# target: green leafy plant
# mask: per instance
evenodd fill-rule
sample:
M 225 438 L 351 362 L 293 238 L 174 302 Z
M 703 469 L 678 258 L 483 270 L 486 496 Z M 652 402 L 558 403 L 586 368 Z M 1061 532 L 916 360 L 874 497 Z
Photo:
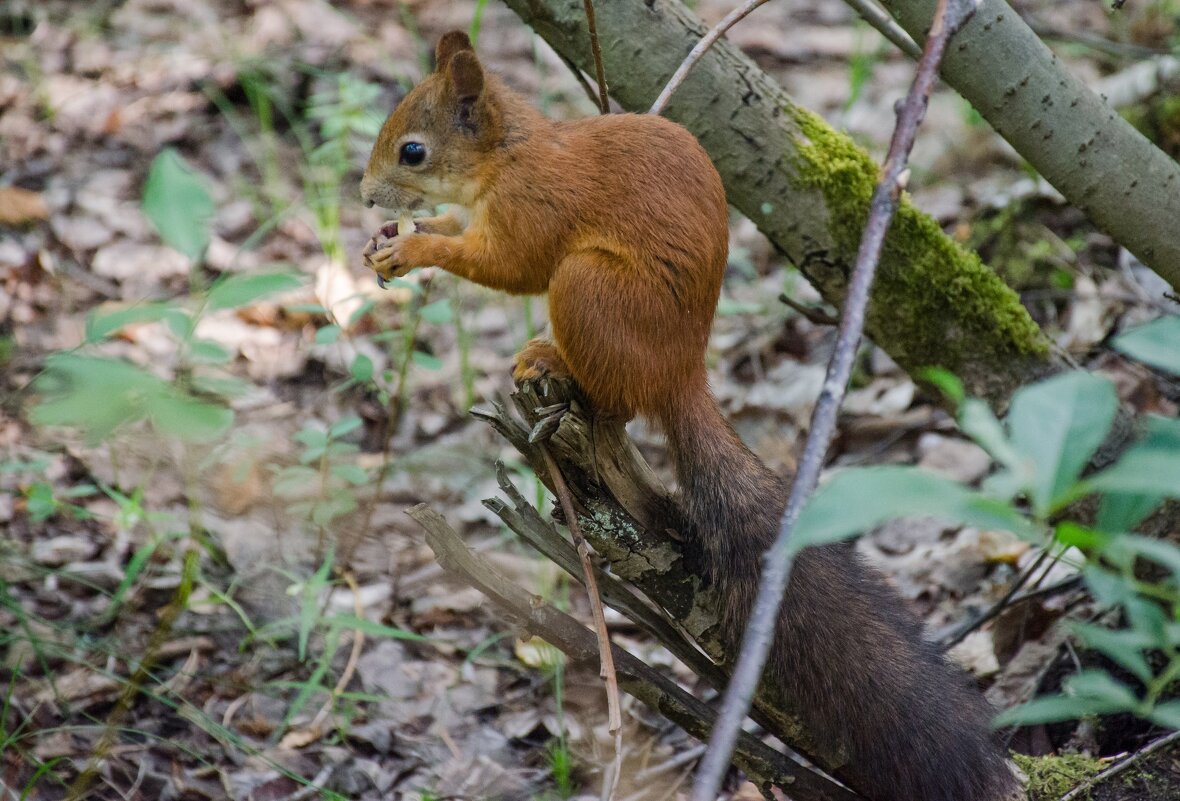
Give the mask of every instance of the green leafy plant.
M 302 446 L 298 464 L 275 468 L 275 494 L 292 501 L 290 508 L 291 514 L 308 519 L 320 534 L 322 543 L 328 525 L 334 520 L 355 510 L 358 506 L 354 488 L 370 483 L 370 473 L 356 463 L 355 457 L 359 450 L 358 446 L 343 439 L 363 424 L 359 417 L 349 416 L 339 420 L 324 430 L 311 426 L 306 426 L 294 435 L 294 440 Z
M 222 435 L 232 423 L 232 413 L 224 401 L 240 391 L 243 385 L 222 369 L 232 357 L 220 344 L 196 336 L 197 322 L 206 311 L 237 308 L 301 285 L 303 279 L 287 270 L 273 270 L 223 277 L 206 290 L 185 299 L 144 303 L 91 312 L 86 319 L 84 346 L 77 350 L 52 354 L 33 387 L 41 397 L 30 416 L 37 425 L 78 427 L 93 442 L 106 440 L 122 427 L 146 421 L 160 434 L 191 441 L 208 441 Z M 201 178 L 175 151 L 165 150 L 154 160 L 144 187 L 143 208 L 165 243 L 198 262 L 209 242 L 212 200 Z M 94 352 L 97 346 L 130 325 L 160 321 L 177 343 L 177 367 L 172 377 L 161 377 L 150 369 Z
M 1095 600 L 1123 624 L 1113 629 L 1091 624 L 1074 624 L 1072 630 L 1082 644 L 1106 656 L 1136 680 L 1133 685 L 1099 667 L 1082 671 L 1066 680 L 1063 693 L 1035 700 L 1000 715 L 999 724 L 1023 724 L 1126 711 L 1164 726 L 1180 729 L 1180 700 L 1167 700 L 1167 691 L 1180 676 L 1180 549 L 1171 543 L 1134 534 L 1132 530 L 1166 499 L 1180 499 L 1180 420 L 1151 416 L 1141 421 L 1139 438 L 1112 464 L 1089 476 L 1083 471 L 1111 431 L 1119 404 L 1110 380 L 1077 370 L 1022 388 L 1013 398 L 1006 420 L 1002 424 L 983 401 L 965 397 L 961 384 L 951 375 L 933 370 L 928 376 L 957 405 L 959 428 L 989 453 L 998 467 L 977 490 L 913 467 L 876 467 L 842 470 L 818 490 L 800 515 L 792 550 L 845 538 L 897 517 L 936 517 L 983 528 L 1007 530 L 1046 547 L 1075 548 L 1085 557 L 1081 572 Z M 1116 338 L 1115 346 L 1158 367 L 1180 374 L 1180 329 L 1175 318 L 1165 318 Z M 1089 526 L 1067 519 L 1076 501 L 1096 497 L 1098 514 Z M 1160 578 L 1144 580 L 1139 567 L 1151 564 Z

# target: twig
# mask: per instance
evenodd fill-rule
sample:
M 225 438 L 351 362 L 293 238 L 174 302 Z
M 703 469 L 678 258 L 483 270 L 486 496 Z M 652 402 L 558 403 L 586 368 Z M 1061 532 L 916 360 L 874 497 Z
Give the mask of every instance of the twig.
M 621 775 L 622 751 L 621 733 L 622 725 L 618 681 L 601 598 L 590 553 L 590 547 L 582 534 L 571 495 L 563 476 L 547 446 L 542 444 L 541 449 L 570 534 L 581 560 L 583 576 L 594 622 L 600 656 L 600 676 L 606 684 L 608 711 L 608 730 L 615 738 L 615 759 L 607 783 L 608 789 L 603 795 L 608 799 L 613 797 Z
M 1006 608 L 1015 606 L 1035 598 L 1042 598 L 1069 591 L 1078 587 L 1082 582 L 1082 575 L 1075 575 L 1048 586 L 1032 589 L 1010 598 L 1007 595 L 985 613 L 955 627 L 951 627 L 949 633 L 937 639 L 938 646 L 941 650 L 946 651 L 958 644 L 971 633 L 996 617 Z
M 670 79 L 648 112 L 657 115 L 662 112 L 672 95 L 681 85 L 690 71 L 713 44 L 728 30 L 758 7 L 764 4 L 768 0 L 746 0 L 742 5 L 734 9 L 712 28 L 693 48 Z
M 591 102 L 600 107 L 600 99 L 595 89 L 590 83 L 579 67 L 570 59 L 560 52 L 556 54 L 569 69 Z
M 821 326 L 835 326 L 839 324 L 839 317 L 829 314 L 823 310 L 818 308 L 806 306 L 794 300 L 785 293 L 781 293 L 778 300 L 814 324 Z
M 1180 741 L 1180 731 L 1176 731 L 1157 739 L 1143 748 L 1098 774 L 1088 781 L 1071 790 L 1061 797 L 1060 801 L 1077 801 L 1083 797 L 1088 798 L 1090 790 L 1097 785 L 1122 772 L 1137 762 L 1150 755 Z
M 598 36 L 595 12 L 593 0 L 583 0 L 592 53 L 595 67 L 596 79 L 598 87 L 598 102 L 600 113 L 605 115 L 609 113 L 609 106 L 608 89 L 606 81 L 601 49 Z
M 952 648 L 964 640 L 969 634 L 996 617 L 1006 609 L 1019 591 L 1044 562 L 1050 552 L 1048 548 L 1042 550 L 1032 564 L 1014 580 L 1004 595 L 984 613 L 974 618 L 970 619 L 939 641 L 939 647 L 944 651 Z
M 862 335 L 869 294 L 886 235 L 908 176 L 906 163 L 928 103 L 949 38 L 973 14 L 978 0 L 938 0 L 930 31 L 909 92 L 900 110 L 881 179 L 873 194 L 864 233 L 847 291 L 836 346 L 811 420 L 810 431 L 775 542 L 766 555 L 757 598 L 743 638 L 741 651 L 693 788 L 692 801 L 715 801 L 728 766 L 735 739 L 747 712 L 771 646 L 793 562 L 791 536 L 799 513 L 816 485 L 835 429 L 838 411 L 849 380 L 856 350 Z
M 587 662 L 598 659 L 597 639 L 578 621 L 546 604 L 497 572 L 490 564 L 470 551 L 459 536 L 440 515 L 422 504 L 406 511 L 425 530 L 428 544 L 445 570 L 464 579 L 503 609 L 514 622 L 558 648 L 574 662 Z M 620 648 L 612 646 L 621 688 L 698 739 L 704 739 L 715 717 L 709 707 L 683 690 L 671 679 Z M 799 801 L 862 801 L 859 796 L 802 766 L 749 734 L 742 732 L 734 752 L 734 762 L 758 785 L 790 787 L 793 798 Z
M 921 49 L 901 26 L 882 8 L 873 0 L 843 0 L 853 9 L 872 27 L 911 58 L 918 59 L 922 53 Z

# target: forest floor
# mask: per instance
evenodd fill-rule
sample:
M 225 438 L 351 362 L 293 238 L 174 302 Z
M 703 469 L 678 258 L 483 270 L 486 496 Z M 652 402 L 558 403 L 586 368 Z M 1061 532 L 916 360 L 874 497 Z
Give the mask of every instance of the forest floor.
M 561 60 L 502 5 L 461 0 L 101 0 L 91 3 L 11 0 L 0 5 L 0 650 L 0 786 L 5 798 L 298 799 L 595 798 L 610 751 L 602 686 L 592 668 L 567 668 L 541 643 L 520 640 L 477 592 L 445 577 L 405 509 L 425 501 L 519 584 L 590 621 L 582 588 L 515 539 L 481 501 L 499 495 L 493 465 L 505 460 L 518 486 L 548 513 L 552 503 L 508 445 L 467 411 L 507 396 L 512 353 L 545 325 L 544 299 L 508 298 L 427 270 L 384 292 L 360 263 L 360 251 L 383 217 L 360 204 L 357 186 L 377 125 L 425 67 L 437 36 L 480 17 L 478 48 L 484 61 L 555 117 L 587 116 L 595 111 Z M 914 155 L 914 201 L 1009 280 L 1063 353 L 1110 376 L 1139 408 L 1176 413 L 1149 377 L 1102 347 L 1109 334 L 1154 312 L 1152 277 L 1037 178 L 956 94 L 939 90 Z M 774 470 L 793 469 L 834 334 L 778 302 L 781 292 L 811 306 L 820 299 L 747 220 L 734 214 L 729 269 L 709 354 L 712 388 L 742 436 Z M 776 0 L 729 36 L 807 105 L 881 156 L 913 67 L 837 0 Z M 885 526 L 857 546 L 921 612 L 935 638 L 996 601 L 1040 553 L 1007 534 L 926 522 Z M 915 463 L 971 483 L 988 474 L 989 456 L 957 434 L 953 420 L 879 349 L 866 344 L 842 418 L 831 464 Z M 1075 71 L 1094 83 L 1178 41 L 1176 5 L 1132 2 L 1119 14 L 1095 0 L 1016 3 Z M 1069 599 L 1054 595 L 973 634 L 950 652 L 1004 708 L 1036 691 L 1060 643 L 1049 629 Z M 212 238 L 200 263 L 163 244 L 143 205 L 149 169 L 163 148 L 175 148 L 212 195 Z M 617 799 L 679 799 L 700 746 L 654 713 L 625 699 L 626 772 Z M 189 389 L 229 396 L 233 425 L 213 440 L 172 417 Z M 690 673 L 623 619 L 609 618 L 615 642 L 697 690 Z M 284 293 L 265 297 L 240 280 L 238 296 L 211 301 L 208 286 L 219 276 L 273 275 Z M 1049 753 L 1077 734 L 1040 726 L 1012 743 L 1031 753 Z M 645 456 L 668 477 L 662 438 L 637 422 L 631 428 Z M 1133 748 L 1151 733 L 1143 729 L 1093 746 L 1105 758 Z M 1033 582 L 1048 587 L 1075 574 L 1069 558 L 1048 562 Z M 65 365 L 66 386 L 37 379 L 47 364 Z M 711 23 L 731 4 L 701 0 L 696 10 Z M 142 370 L 107 372 L 97 357 L 123 359 Z M 1176 148 L 1180 119 L 1157 135 Z M 143 381 L 138 401 L 126 401 L 126 382 Z M 1169 121 L 1141 106 L 1144 122 Z M 732 798 L 757 798 L 735 783 Z

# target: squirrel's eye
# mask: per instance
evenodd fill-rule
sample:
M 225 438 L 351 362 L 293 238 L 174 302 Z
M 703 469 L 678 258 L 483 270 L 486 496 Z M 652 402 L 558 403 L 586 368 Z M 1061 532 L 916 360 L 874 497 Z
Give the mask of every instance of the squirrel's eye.
M 409 166 L 415 166 L 421 164 L 425 158 L 426 154 L 426 148 L 424 144 L 410 141 L 403 144 L 400 149 L 399 160 L 401 164 Z

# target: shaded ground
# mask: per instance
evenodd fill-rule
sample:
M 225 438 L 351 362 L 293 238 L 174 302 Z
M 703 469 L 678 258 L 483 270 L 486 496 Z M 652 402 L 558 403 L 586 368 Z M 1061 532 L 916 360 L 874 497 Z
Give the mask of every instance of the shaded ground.
M 545 324 L 544 302 L 505 298 L 425 271 L 394 291 L 379 291 L 357 256 L 381 215 L 360 206 L 356 186 L 376 124 L 428 62 L 429 46 L 443 31 L 472 24 L 473 2 L 127 0 L 123 3 L 9 2 L 0 7 L 0 351 L 4 399 L 0 412 L 0 606 L 6 703 L 0 718 L 0 785 L 16 797 L 57 798 L 82 789 L 100 798 L 521 798 L 596 797 L 600 767 L 610 756 L 600 684 L 592 673 L 566 672 L 543 644 L 517 642 L 475 592 L 447 581 L 403 509 L 426 500 L 520 583 L 588 618 L 581 592 L 501 530 L 479 500 L 496 495 L 492 464 L 508 459 L 526 493 L 540 488 L 507 447 L 465 412 L 508 392 L 510 354 Z M 1147 376 L 1096 348 L 1115 327 L 1153 312 L 1140 274 L 1109 240 L 1043 190 L 955 95 L 937 96 L 915 160 L 915 199 L 1008 276 L 1065 351 L 1112 374 L 1141 408 L 1175 413 Z M 731 262 L 710 357 L 715 391 L 747 441 L 776 469 L 792 468 L 832 335 L 774 300 L 784 290 L 805 304 L 817 298 L 744 219 L 733 220 Z M 881 153 L 911 68 L 840 3 L 779 0 L 731 35 L 801 99 Z M 76 427 L 34 428 L 30 418 L 47 388 L 31 383 L 53 352 L 121 357 L 172 383 L 230 394 L 235 421 L 228 436 L 189 445 L 144 423 L 89 439 Z M 995 600 L 1036 554 L 1004 534 L 928 524 L 886 527 L 860 545 L 939 630 Z M 990 464 L 880 351 L 867 347 L 844 415 L 836 463 L 917 462 L 967 481 L 983 478 Z M 1175 36 L 1175 13 L 1110 18 L 1097 2 L 1019 4 L 1057 38 L 1072 66 L 1095 78 Z M 478 49 L 493 67 L 553 115 L 588 115 L 594 108 L 559 60 L 509 13 L 494 3 L 484 8 Z M 150 164 L 163 147 L 172 147 L 196 169 L 214 198 L 213 238 L 200 265 L 163 245 L 140 205 Z M 1025 615 L 971 636 L 955 652 L 1003 706 L 1027 696 L 1055 649 Z M 674 798 L 691 768 L 695 742 L 636 704 L 625 706 L 628 766 L 620 798 Z M 194 301 L 217 276 L 258 274 L 280 265 L 300 277 L 297 290 L 219 309 Z M 165 314 L 87 343 L 88 319 L 154 300 L 193 312 L 196 332 L 178 332 Z M 692 686 L 689 674 L 616 618 L 615 641 Z M 97 425 L 117 388 L 91 382 L 73 389 L 76 415 Z M 652 461 L 663 464 L 661 441 L 637 423 L 633 431 Z M 1022 746 L 1035 753 L 1060 746 L 1063 737 L 1035 731 Z M 1096 749 L 1107 756 L 1150 735 L 1141 731 Z M 1035 609 L 1037 621 L 1060 617 L 1060 598 Z M 1066 559 L 1038 579 L 1047 585 L 1071 573 Z M 729 6 L 708 0 L 699 9 L 713 21 Z

